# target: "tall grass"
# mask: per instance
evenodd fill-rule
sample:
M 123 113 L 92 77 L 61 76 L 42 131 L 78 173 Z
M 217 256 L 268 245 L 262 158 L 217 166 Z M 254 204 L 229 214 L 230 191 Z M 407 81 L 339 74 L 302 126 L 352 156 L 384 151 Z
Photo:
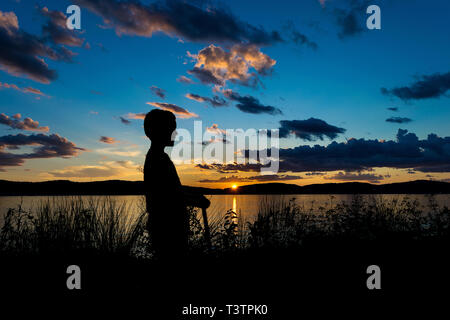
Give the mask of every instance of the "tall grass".
M 364 241 L 385 242 L 399 240 L 403 241 L 433 239 L 448 240 L 450 233 L 450 210 L 446 207 L 439 207 L 432 195 L 428 197 L 428 205 L 423 209 L 417 200 L 406 197 L 388 200 L 378 195 L 364 196 L 355 194 L 350 202 L 341 202 L 327 208 L 321 207 L 316 209 L 312 207 L 308 209 L 295 204 L 294 199 L 287 200 L 283 197 L 276 201 L 265 200 L 261 202 L 257 219 L 253 223 L 249 223 L 249 247 L 278 247 L 301 246 L 307 243 L 316 243 L 325 241 L 329 243 L 342 240 L 347 241 Z
M 330 243 L 342 240 L 349 241 L 384 241 L 436 239 L 449 241 L 450 210 L 446 207 L 439 207 L 433 197 L 429 197 L 427 209 L 422 209 L 416 200 L 405 198 L 387 200 L 379 196 L 361 196 L 355 195 L 350 202 L 341 202 L 328 207 L 310 208 L 296 205 L 294 199 L 282 197 L 276 200 L 267 198 L 261 201 L 256 219 L 250 222 L 245 222 L 241 215 L 230 210 L 210 221 L 212 248 L 206 246 L 203 222 L 197 209 L 189 207 L 190 225 L 190 253 L 210 255 L 218 255 L 242 251 L 254 248 L 293 248 L 323 242 Z M 139 206 L 141 214 L 130 214 L 126 203 L 117 201 L 109 197 L 99 198 L 64 197 L 62 198 L 48 198 L 28 212 L 20 206 L 8 210 L 0 234 L 0 253 L 4 255 L 35 255 L 50 254 L 113 255 L 151 258 L 151 245 L 146 229 L 145 203 L 142 198 Z
M 127 254 L 134 249 L 143 233 L 145 222 L 145 215 L 141 214 L 137 216 L 129 215 L 126 204 L 114 200 L 108 197 L 83 199 L 79 197 L 63 197 L 61 198 L 51 198 L 41 202 L 33 209 L 29 211 L 24 210 L 20 204 L 17 208 L 10 208 L 4 218 L 4 222 L 0 232 L 0 249 L 2 253 L 17 254 L 67 254 L 81 252 L 87 254 L 91 253 L 116 254 Z

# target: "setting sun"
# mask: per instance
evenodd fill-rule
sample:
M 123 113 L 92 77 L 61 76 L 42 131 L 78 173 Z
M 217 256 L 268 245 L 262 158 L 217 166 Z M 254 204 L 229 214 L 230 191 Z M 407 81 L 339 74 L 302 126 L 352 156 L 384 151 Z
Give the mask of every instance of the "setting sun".
M 235 184 L 233 184 L 232 187 L 233 190 L 236 190 L 238 186 Z

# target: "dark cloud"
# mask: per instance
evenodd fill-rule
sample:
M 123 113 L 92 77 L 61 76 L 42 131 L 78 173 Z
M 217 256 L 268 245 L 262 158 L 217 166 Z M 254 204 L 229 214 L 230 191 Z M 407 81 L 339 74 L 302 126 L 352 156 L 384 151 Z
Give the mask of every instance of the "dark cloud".
M 63 47 L 58 47 L 52 48 L 45 44 L 45 39 L 30 34 L 19 29 L 19 25 L 17 17 L 13 12 L 8 12 L 4 13 L 0 11 L 0 68 L 12 75 L 17 76 L 24 76 L 42 83 L 48 83 L 57 78 L 57 72 L 49 68 L 43 58 L 47 58 L 59 61 L 71 62 L 73 55 L 71 51 Z
M 258 163 L 254 164 L 240 164 L 236 163 L 222 164 L 214 163 L 212 164 L 197 164 L 196 167 L 207 170 L 214 170 L 221 173 L 236 173 L 241 171 L 244 172 L 258 172 L 262 169 L 262 165 Z
M 352 9 L 349 10 L 335 9 L 335 13 L 336 23 L 339 28 L 338 36 L 342 39 L 343 38 L 350 37 L 358 34 L 364 31 L 362 22 L 357 13 L 362 13 L 366 11 Z
M 114 27 L 117 34 L 127 34 L 151 37 L 155 32 L 162 32 L 169 35 L 197 42 L 208 42 L 239 43 L 244 42 L 265 45 L 282 41 L 280 34 L 276 31 L 269 32 L 261 28 L 239 20 L 229 12 L 223 9 L 208 7 L 202 8 L 186 2 L 172 0 L 145 5 L 135 1 L 97 0 L 75 0 L 74 2 L 102 17 L 106 25 Z
M 111 144 L 118 143 L 119 141 L 112 137 L 102 136 L 101 136 L 99 140 L 99 141 L 104 143 Z
M 280 121 L 279 138 L 287 138 L 292 134 L 296 137 L 302 139 L 310 141 L 317 139 L 323 140 L 325 136 L 332 140 L 336 138 L 340 134 L 345 133 L 346 130 L 329 124 L 323 120 L 314 118 L 310 118 L 306 120 L 284 120 Z
M 417 100 L 431 98 L 438 98 L 444 95 L 450 88 L 450 72 L 443 74 L 437 73 L 430 75 L 423 75 L 419 77 L 419 80 L 409 86 L 399 87 L 391 89 L 381 88 L 382 94 L 397 97 L 405 101 L 412 100 Z
M 43 32 L 44 36 L 48 37 L 53 43 L 64 45 L 79 47 L 83 45 L 84 39 L 82 39 L 76 34 L 76 30 L 71 30 L 67 28 L 66 23 L 67 18 L 65 14 L 61 12 L 48 10 L 45 6 L 44 8 L 40 9 L 40 13 L 44 16 L 48 18 L 48 22 L 43 26 Z
M 333 16 L 335 22 L 338 29 L 338 37 L 342 39 L 355 36 L 367 30 L 366 25 L 366 21 L 367 17 L 366 11 L 367 7 L 371 4 L 376 4 L 366 0 L 341 0 L 341 1 L 330 3 L 329 10 Z
M 435 134 L 429 134 L 427 139 L 420 140 L 415 134 L 399 128 L 396 140 L 381 140 L 351 139 L 341 143 L 333 142 L 326 146 L 314 145 L 315 146 L 303 145 L 293 148 L 279 149 L 279 172 L 313 172 L 340 171 L 361 171 L 384 167 L 403 169 L 411 168 L 421 172 L 450 172 L 450 137 L 440 137 Z M 226 173 L 242 171 L 260 171 L 262 164 L 237 164 L 233 165 L 229 164 L 223 165 L 218 164 L 204 166 L 203 169 L 208 169 Z M 248 157 L 249 151 L 247 150 L 243 153 Z
M 412 119 L 404 117 L 391 117 L 385 120 L 386 122 L 397 123 L 408 123 L 412 121 Z
M 318 47 L 317 43 L 316 43 L 312 41 L 305 35 L 298 31 L 295 27 L 292 21 L 290 21 L 285 25 L 285 29 L 288 34 L 290 38 L 295 44 L 300 45 L 304 45 L 311 48 L 312 49 L 316 50 Z
M 256 114 L 260 114 L 264 113 L 268 114 L 273 115 L 283 114 L 280 109 L 272 106 L 266 106 L 261 104 L 258 99 L 248 95 L 242 96 L 238 93 L 228 89 L 224 91 L 224 95 L 229 99 L 237 102 L 236 107 L 243 112 L 247 113 Z
M 80 151 L 87 151 L 85 149 L 78 147 L 72 142 L 68 141 L 67 139 L 56 134 L 47 135 L 41 134 L 23 135 L 25 134 L 19 134 L 15 135 L 9 135 L 0 137 L 0 167 L 15 166 L 21 166 L 27 159 L 50 158 L 67 158 L 77 156 Z M 5 151 L 6 150 L 16 150 L 23 146 L 34 146 L 33 152 L 19 154 Z
M 150 89 L 153 93 L 154 94 L 163 99 L 165 98 L 165 90 L 162 89 L 155 86 L 151 86 Z
M 32 119 L 28 117 L 21 121 L 21 114 L 16 114 L 12 117 L 8 116 L 1 112 L 0 117 L 0 124 L 6 125 L 13 129 L 17 129 L 31 131 L 35 131 L 48 132 L 50 127 L 46 126 L 42 127 L 43 126 L 39 126 L 39 122 Z
M 196 67 L 195 67 L 191 70 L 187 71 L 187 73 L 193 76 L 194 76 L 204 84 L 212 84 L 222 86 L 224 85 L 224 82 L 220 79 L 216 78 L 213 73 L 209 70 L 204 69 Z
M 276 175 L 260 175 L 248 177 L 237 177 L 239 176 L 222 177 L 218 179 L 204 179 L 198 181 L 201 183 L 214 183 L 237 182 L 266 182 L 277 181 L 298 180 L 303 178 L 299 176 L 289 175 L 278 175 L 274 174 Z
M 213 98 L 205 97 L 195 94 L 191 93 L 188 93 L 184 96 L 187 98 L 201 103 L 205 102 L 209 104 L 214 107 L 222 107 L 227 105 L 227 101 L 220 97 L 216 95 Z
M 352 139 L 342 143 L 333 142 L 326 147 L 317 145 L 313 146 L 300 146 L 290 149 L 280 149 L 280 170 L 285 171 L 301 172 L 306 171 L 333 171 L 337 170 L 358 171 L 379 167 L 404 168 L 413 168 L 417 171 L 428 172 L 450 172 L 450 137 L 441 138 L 434 134 L 429 134 L 426 140 L 419 140 L 415 134 L 399 128 L 396 141 Z
M 325 173 L 319 172 L 308 172 L 304 174 L 307 176 L 320 176 L 325 175 Z
M 399 109 L 396 107 L 389 107 L 386 109 L 392 111 L 397 112 Z
M 378 183 L 386 177 L 383 177 L 385 176 L 368 173 L 359 173 L 355 174 L 355 173 L 344 172 L 340 172 L 332 176 L 324 177 L 324 179 L 331 180 L 355 181 L 366 181 L 376 183 Z
M 119 117 L 121 122 L 124 124 L 128 125 L 131 124 L 131 121 L 128 120 L 121 116 Z

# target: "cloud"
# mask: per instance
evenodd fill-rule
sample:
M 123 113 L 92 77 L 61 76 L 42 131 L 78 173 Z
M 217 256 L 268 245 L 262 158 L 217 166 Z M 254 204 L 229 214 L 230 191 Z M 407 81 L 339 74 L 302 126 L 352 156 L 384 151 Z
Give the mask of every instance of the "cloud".
M 391 89 L 381 88 L 381 92 L 385 95 L 394 96 L 401 99 L 405 101 L 412 100 L 416 100 L 432 98 L 438 98 L 446 94 L 447 91 L 450 90 L 450 72 L 448 72 L 443 74 L 437 73 L 430 75 L 423 75 L 418 78 L 421 80 L 418 80 L 409 86 L 399 87 Z
M 325 136 L 332 140 L 336 138 L 340 134 L 345 133 L 346 130 L 329 124 L 323 120 L 314 118 L 310 118 L 306 120 L 284 120 L 280 121 L 279 136 L 281 138 L 288 138 L 292 133 L 295 137 L 306 140 L 311 141 L 317 139 L 323 140 Z
M 129 146 L 131 147 L 119 148 L 106 148 L 96 149 L 95 151 L 98 153 L 102 154 L 119 156 L 124 157 L 136 157 L 140 155 L 140 151 L 138 150 L 134 150 L 133 146 Z
M 20 88 L 16 85 L 14 84 L 4 83 L 0 82 L 0 88 L 14 89 L 15 90 L 25 93 L 31 93 L 37 95 L 44 96 L 48 96 L 38 89 L 32 87 Z
M 128 119 L 143 120 L 145 118 L 146 114 L 147 113 L 128 113 L 127 116 Z
M 262 169 L 262 165 L 258 163 L 252 164 L 249 163 L 245 164 L 239 164 L 235 162 L 235 163 L 222 164 L 218 163 L 206 164 L 197 164 L 196 167 L 207 170 L 214 170 L 220 173 L 227 173 L 248 172 L 258 172 Z
M 216 78 L 212 72 L 208 70 L 195 67 L 192 69 L 187 71 L 187 73 L 191 75 L 196 77 L 201 83 L 206 84 L 212 84 L 222 86 L 226 83 L 224 81 L 218 78 Z
M 78 167 L 69 167 L 63 170 L 57 170 L 48 172 L 53 176 L 60 178 L 78 178 L 87 177 L 94 178 L 109 177 L 117 175 L 120 171 L 116 168 L 107 167 L 101 166 L 82 166 Z
M 212 98 L 207 97 L 203 97 L 199 95 L 191 93 L 187 93 L 185 96 L 186 98 L 199 102 L 203 103 L 205 102 L 210 104 L 211 106 L 216 107 L 220 107 L 225 106 L 227 105 L 227 101 L 222 98 L 221 98 L 216 95 Z
M 152 92 L 154 94 L 163 99 L 165 98 L 165 90 L 162 89 L 155 86 L 151 86 L 150 89 Z
M 22 121 L 20 121 L 21 117 L 21 115 L 19 114 L 15 114 L 12 118 L 8 116 L 1 112 L 0 117 L 0 124 L 3 124 L 8 126 L 12 128 L 13 129 L 17 129 L 31 131 L 49 132 L 49 127 L 47 126 L 42 127 L 40 126 L 38 121 L 35 121 L 28 117 L 26 118 Z
M 322 7 L 325 7 L 325 4 L 327 0 L 318 0 Z
M 53 60 L 71 62 L 73 54 L 71 51 L 63 47 L 51 48 L 45 44 L 45 39 L 35 36 L 20 30 L 17 17 L 13 12 L 4 12 L 0 11 L 0 49 L 0 68 L 10 74 L 16 76 L 23 76 L 42 83 L 48 83 L 57 78 L 57 72 L 49 68 L 43 58 L 48 58 Z
M 117 176 L 135 173 L 137 170 L 138 166 L 131 161 L 110 161 L 104 162 L 98 165 L 89 165 L 73 166 L 67 167 L 62 170 L 54 170 L 49 172 L 49 174 L 55 177 L 62 178 L 100 178 Z
M 397 123 L 408 123 L 412 121 L 412 119 L 404 117 L 391 117 L 385 120 L 386 122 Z
M 396 107 L 389 107 L 386 109 L 394 112 L 397 112 L 399 109 Z
M 167 35 L 195 42 L 236 43 L 245 42 L 266 45 L 282 41 L 280 34 L 275 31 L 269 32 L 261 28 L 239 20 L 225 9 L 214 8 L 209 5 L 204 8 L 182 1 L 169 1 L 153 3 L 145 5 L 135 1 L 95 0 L 75 0 L 74 3 L 88 9 L 103 18 L 105 25 L 113 27 L 118 35 L 124 34 L 150 37 L 156 32 L 161 32 Z
M 122 123 L 127 125 L 131 124 L 131 121 L 128 120 L 121 116 L 119 118 Z
M 197 114 L 190 112 L 187 110 L 183 108 L 173 104 L 168 103 L 148 102 L 146 103 L 153 106 L 163 110 L 167 110 L 173 112 L 177 117 L 182 118 L 193 118 L 193 117 L 197 118 L 198 116 Z
M 10 135 L 0 137 L 0 167 L 13 166 L 20 166 L 27 160 L 31 159 L 62 158 L 67 158 L 77 156 L 80 151 L 86 151 L 86 149 L 78 147 L 67 139 L 56 134 L 47 135 L 40 133 L 39 134 L 25 135 L 24 134 Z M 6 152 L 5 150 L 16 150 L 23 146 L 30 146 L 34 147 L 32 152 L 19 154 L 17 153 Z
M 229 89 L 228 89 L 223 92 L 225 96 L 229 99 L 233 101 L 237 101 L 236 107 L 243 112 L 247 113 L 256 114 L 260 114 L 264 113 L 268 114 L 273 115 L 283 114 L 280 109 L 272 106 L 267 105 L 267 106 L 261 104 L 258 99 L 248 95 L 242 97 L 240 94 Z
M 226 139 L 226 130 L 222 129 L 221 130 L 217 124 L 214 124 L 210 127 L 206 127 L 206 131 L 216 136 L 212 138 L 208 141 L 203 141 L 202 144 L 204 145 L 208 145 L 212 143 L 222 143 L 227 144 L 232 143 Z
M 339 9 L 335 9 L 335 15 L 337 24 L 340 29 L 338 35 L 341 39 L 344 38 L 356 35 L 364 31 L 362 25 L 358 19 L 357 10 L 352 9 L 347 11 Z
M 415 134 L 403 129 L 399 129 L 395 140 L 370 140 L 353 138 L 341 143 L 333 142 L 326 146 L 314 145 L 315 146 L 301 145 L 294 148 L 279 149 L 279 172 L 322 172 L 343 170 L 348 172 L 368 170 L 384 167 L 402 169 L 412 168 L 416 171 L 431 173 L 432 172 L 450 172 L 450 137 L 440 137 L 435 134 L 429 134 L 426 139 L 420 140 Z M 220 172 L 259 171 L 263 165 L 259 164 L 215 164 L 213 165 L 197 165 L 201 168 Z M 244 154 L 248 157 L 249 151 L 245 149 Z
M 296 30 L 293 22 L 291 21 L 290 21 L 286 24 L 285 29 L 288 33 L 290 38 L 295 44 L 300 45 L 304 45 L 314 50 L 316 50 L 318 47 L 317 43 L 316 43 L 312 41 L 305 35 Z
M 280 170 L 297 172 L 310 171 L 334 171 L 338 170 L 353 171 L 359 171 L 379 167 L 402 168 L 413 168 L 417 171 L 426 172 L 450 172 L 450 137 L 441 138 L 434 134 L 429 134 L 427 139 L 419 140 L 415 134 L 399 128 L 396 141 L 390 140 L 386 141 L 358 139 L 350 139 L 346 142 L 341 143 L 333 142 L 327 146 L 299 146 L 295 148 L 279 150 L 280 162 Z
M 266 182 L 277 181 L 298 180 L 303 178 L 299 176 L 289 175 L 278 175 L 274 174 L 276 175 L 260 175 L 248 177 L 239 177 L 234 175 L 229 177 L 222 177 L 218 179 L 204 179 L 198 181 L 201 183 L 215 183 L 238 182 Z
M 356 174 L 347 172 L 340 172 L 332 176 L 326 177 L 323 179 L 332 180 L 355 181 L 366 181 L 376 183 L 378 183 L 386 177 L 383 177 L 385 176 L 368 173 L 360 173 L 360 172 Z
M 43 92 L 38 89 L 30 87 L 27 87 L 22 89 L 22 91 L 25 93 L 32 93 L 37 95 L 46 96 Z
M 118 143 L 119 141 L 112 137 L 102 136 L 101 136 L 99 140 L 99 141 L 107 144 L 111 144 Z
M 340 39 L 343 39 L 355 36 L 367 30 L 365 21 L 367 17 L 366 13 L 366 9 L 371 2 L 367 0 L 342 0 L 340 1 L 329 2 L 329 4 L 325 10 L 331 14 L 337 27 L 337 34 Z M 319 1 L 324 9 L 325 7 L 325 1 Z
M 46 6 L 39 10 L 42 15 L 48 18 L 48 22 L 43 27 L 43 34 L 49 38 L 53 43 L 77 47 L 82 47 L 84 40 L 78 37 L 75 30 L 69 30 L 66 25 L 67 18 L 65 14 L 61 12 L 57 11 L 51 11 Z
M 193 80 L 183 75 L 179 76 L 176 80 L 178 82 L 187 84 L 191 84 L 196 83 Z
M 224 135 L 226 134 L 226 130 L 222 129 L 221 130 L 217 124 L 213 124 L 211 127 L 207 127 L 206 130 L 208 132 L 215 134 L 220 134 Z
M 193 69 L 187 72 L 198 78 L 202 83 L 223 86 L 229 81 L 242 85 L 256 87 L 260 81 L 258 76 L 263 76 L 270 75 L 273 67 L 277 62 L 261 51 L 256 45 L 251 45 L 235 44 L 228 51 L 217 46 L 211 45 L 199 51 L 198 54 L 188 54 L 196 63 Z
M 320 176 L 325 175 L 325 173 L 319 172 L 308 172 L 304 174 L 307 176 Z

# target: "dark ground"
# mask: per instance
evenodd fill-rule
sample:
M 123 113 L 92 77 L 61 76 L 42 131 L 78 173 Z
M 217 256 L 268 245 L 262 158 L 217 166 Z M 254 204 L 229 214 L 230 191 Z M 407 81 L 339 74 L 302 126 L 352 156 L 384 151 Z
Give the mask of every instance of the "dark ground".
M 218 258 L 193 258 L 169 265 L 139 261 L 96 256 L 90 257 L 53 257 L 2 258 L 0 270 L 4 305 L 37 303 L 50 315 L 56 306 L 73 305 L 79 311 L 87 304 L 92 304 L 102 312 L 113 312 L 124 308 L 130 312 L 143 311 L 147 319 L 200 319 L 208 317 L 182 315 L 182 308 L 189 305 L 206 306 L 213 305 L 226 311 L 226 304 L 253 305 L 264 304 L 268 306 L 268 315 L 248 316 L 218 314 L 213 319 L 300 319 L 308 312 L 313 311 L 316 316 L 356 313 L 357 307 L 363 307 L 366 311 L 360 314 L 365 319 L 364 314 L 413 311 L 420 308 L 435 310 L 442 298 L 448 301 L 450 286 L 448 248 L 442 241 L 438 243 L 422 241 L 403 243 L 325 243 L 299 249 L 248 251 Z M 66 267 L 75 263 L 81 267 L 81 290 L 68 290 L 66 286 Z M 381 268 L 381 290 L 368 290 L 366 286 L 366 268 L 374 263 Z M 436 305 L 428 305 L 426 301 L 431 298 Z

